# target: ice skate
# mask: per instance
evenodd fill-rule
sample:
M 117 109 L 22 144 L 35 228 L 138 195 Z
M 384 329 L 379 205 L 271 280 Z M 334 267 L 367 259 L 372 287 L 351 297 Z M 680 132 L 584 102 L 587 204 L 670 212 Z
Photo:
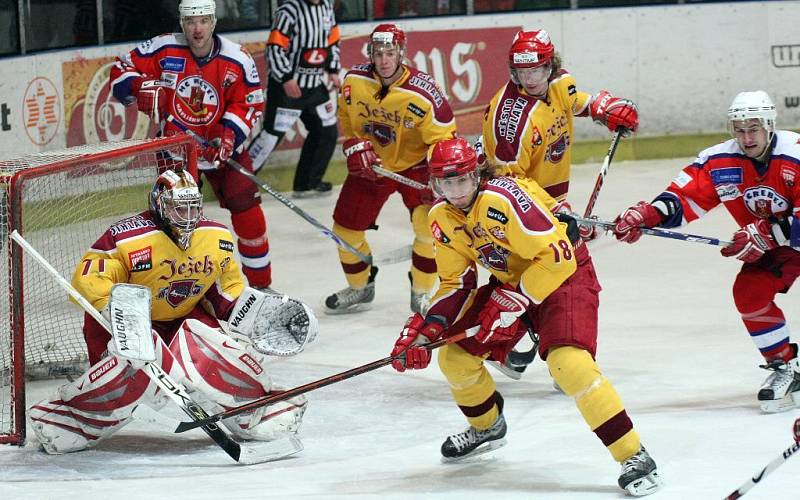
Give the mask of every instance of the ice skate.
M 501 447 L 506 444 L 505 436 L 507 429 L 504 417 L 501 413 L 495 422 L 489 429 L 483 430 L 479 430 L 471 426 L 463 432 L 449 436 L 441 446 L 442 462 L 454 462 L 477 456 Z
M 374 298 L 375 290 L 374 280 L 378 271 L 378 267 L 372 266 L 370 271 L 370 275 L 366 286 L 362 288 L 347 287 L 327 297 L 324 304 L 326 314 L 344 314 L 362 311 L 369 309 Z
M 787 363 L 780 359 L 774 360 L 765 365 L 761 365 L 762 368 L 772 371 L 759 390 L 758 395 L 762 411 L 766 413 L 775 413 L 790 410 L 800 405 L 800 360 L 796 357 Z
M 642 445 L 640 450 L 622 463 L 622 469 L 618 481 L 619 486 L 633 496 L 645 496 L 655 492 L 660 488 L 662 483 L 658 474 L 656 464 Z

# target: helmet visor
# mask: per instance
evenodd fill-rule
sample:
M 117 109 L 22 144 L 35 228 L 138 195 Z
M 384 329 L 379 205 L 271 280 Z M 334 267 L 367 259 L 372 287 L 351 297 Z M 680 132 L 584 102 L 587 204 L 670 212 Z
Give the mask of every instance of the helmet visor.
M 472 202 L 479 183 L 479 176 L 476 170 L 461 175 L 442 178 L 434 177 L 431 178 L 431 184 L 434 191 L 440 196 L 444 197 L 449 202 L 458 208 L 467 208 Z

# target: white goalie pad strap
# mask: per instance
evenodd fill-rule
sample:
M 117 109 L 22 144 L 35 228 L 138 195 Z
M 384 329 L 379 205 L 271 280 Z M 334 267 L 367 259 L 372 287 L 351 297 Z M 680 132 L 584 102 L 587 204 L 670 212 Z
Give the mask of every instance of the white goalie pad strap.
M 302 352 L 306 345 L 315 339 L 319 330 L 318 322 L 312 310 L 301 302 L 285 295 L 267 294 L 248 287 L 239 297 L 229 317 L 228 328 L 231 332 L 249 337 L 255 349 L 264 354 L 279 356 L 291 356 Z
M 156 360 L 155 347 L 152 339 L 151 320 L 151 292 L 149 288 L 143 286 L 128 284 L 117 284 L 112 287 L 108 308 L 110 317 L 111 332 L 114 343 L 113 350 L 115 354 L 128 359 L 150 362 Z

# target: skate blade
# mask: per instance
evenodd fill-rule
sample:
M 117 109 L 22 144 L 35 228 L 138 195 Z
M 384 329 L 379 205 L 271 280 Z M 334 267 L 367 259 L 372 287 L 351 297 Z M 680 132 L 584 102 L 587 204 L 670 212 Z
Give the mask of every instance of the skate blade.
M 279 460 L 295 454 L 303 450 L 302 442 L 294 434 L 274 441 L 249 441 L 242 443 L 240 460 L 238 462 L 243 465 L 250 465 Z
M 341 315 L 362 312 L 371 309 L 373 303 L 363 303 L 357 304 L 348 308 L 340 309 L 332 309 L 327 307 L 323 300 L 323 310 L 325 314 L 330 315 Z
M 458 457 L 441 457 L 441 463 L 462 463 L 468 461 L 471 459 L 489 452 L 504 446 L 508 443 L 504 437 L 500 439 L 491 441 L 480 446 L 468 454 Z
M 518 372 L 494 360 L 489 360 L 485 362 L 490 366 L 503 374 L 508 377 L 514 380 L 520 380 L 523 372 Z
M 763 413 L 778 413 L 787 411 L 796 408 L 800 402 L 800 395 L 798 395 L 796 400 L 794 396 L 797 393 L 787 394 L 784 398 L 775 400 L 760 400 L 760 406 Z
M 653 471 L 653 472 L 628 484 L 625 489 L 631 496 L 642 497 L 654 493 L 663 485 L 657 471 Z

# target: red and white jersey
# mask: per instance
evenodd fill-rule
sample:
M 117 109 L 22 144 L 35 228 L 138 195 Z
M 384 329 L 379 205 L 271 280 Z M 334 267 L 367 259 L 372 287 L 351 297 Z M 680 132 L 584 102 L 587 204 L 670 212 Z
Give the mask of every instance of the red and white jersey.
M 169 113 L 200 136 L 208 138 L 208 128 L 220 122 L 236 133 L 236 146 L 242 143 L 249 134 L 253 125 L 262 114 L 264 99 L 260 80 L 255 63 L 250 54 L 240 45 L 218 35 L 213 35 L 214 46 L 209 57 L 199 59 L 194 57 L 182 33 L 173 33 L 155 37 L 140 44 L 130 52 L 118 58 L 111 70 L 110 80 L 111 90 L 115 97 L 126 105 L 132 103 L 135 97 L 131 92 L 131 84 L 135 78 L 159 79 L 165 87 Z M 166 123 L 165 133 L 179 130 L 174 124 Z
M 675 208 L 661 225 L 665 227 L 675 227 L 695 220 L 722 203 L 740 227 L 761 219 L 766 219 L 773 216 L 780 218 L 796 216 L 800 213 L 800 134 L 788 131 L 777 131 L 773 140 L 772 150 L 766 164 L 759 172 L 756 162 L 745 155 L 736 141 L 732 139 L 702 151 L 694 162 L 684 168 L 663 193 L 656 198 Z

